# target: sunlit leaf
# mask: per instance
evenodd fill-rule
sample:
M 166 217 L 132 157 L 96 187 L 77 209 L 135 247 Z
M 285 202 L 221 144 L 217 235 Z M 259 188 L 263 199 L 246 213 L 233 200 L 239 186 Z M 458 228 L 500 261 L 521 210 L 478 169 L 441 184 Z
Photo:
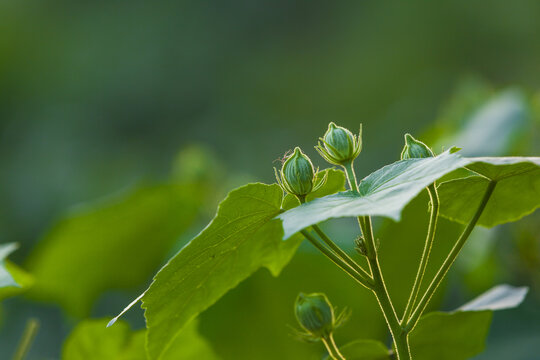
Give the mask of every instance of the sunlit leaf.
M 441 215 L 461 223 L 467 223 L 472 217 L 490 180 L 496 181 L 497 184 L 491 198 L 477 224 L 489 227 L 508 222 L 515 221 L 531 213 L 540 206 L 540 157 L 511 157 L 485 158 L 466 158 L 471 162 L 466 168 L 482 176 L 472 176 L 441 183 L 438 189 L 441 202 Z
M 1 244 L 0 247 L 0 288 L 9 287 L 21 287 L 15 280 L 10 272 L 6 268 L 5 264 L 5 260 L 7 256 L 17 249 L 17 243 L 10 243 L 6 244 Z
M 156 276 L 154 281 L 143 297 L 143 305 L 148 328 L 147 349 L 151 359 L 161 359 L 186 323 L 213 304 L 229 290 L 261 267 L 267 267 L 274 275 L 278 274 L 291 258 L 299 244 L 299 238 L 290 242 L 282 242 L 283 230 L 280 222 L 273 219 L 279 213 L 283 195 L 281 188 L 277 185 L 250 184 L 230 192 L 227 198 L 220 204 L 217 214 L 212 223 L 208 226 L 175 256 L 169 262 Z
M 428 185 L 447 173 L 466 165 L 469 161 L 447 151 L 439 156 L 430 158 L 403 160 L 384 167 L 371 174 L 362 180 L 359 186 L 359 194 L 349 191 L 323 197 L 289 210 L 277 217 L 283 221 L 284 239 L 288 238 L 298 231 L 309 226 L 331 218 L 373 215 L 388 217 L 398 221 L 401 216 L 401 212 L 406 205 Z
M 175 184 L 140 188 L 96 204 L 90 204 L 78 209 L 55 224 L 31 255 L 28 267 L 37 278 L 36 285 L 31 293 L 34 298 L 60 303 L 69 313 L 81 316 L 87 314 L 96 298 L 105 291 L 111 289 L 131 289 L 144 283 L 164 260 L 176 240 L 195 219 L 202 194 L 200 188 L 194 184 Z
M 500 310 L 513 308 L 519 306 L 523 301 L 528 291 L 528 287 L 515 287 L 503 284 L 495 287 L 484 293 L 473 300 L 462 306 L 457 310 L 462 311 L 471 311 L 494 310 Z

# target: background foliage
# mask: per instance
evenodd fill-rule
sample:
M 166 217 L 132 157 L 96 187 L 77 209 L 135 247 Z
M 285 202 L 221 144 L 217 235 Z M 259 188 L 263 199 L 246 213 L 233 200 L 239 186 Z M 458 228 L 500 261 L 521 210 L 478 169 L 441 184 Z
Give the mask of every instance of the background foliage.
M 356 164 L 360 178 L 399 157 L 406 131 L 429 143 L 438 153 L 456 144 L 468 156 L 539 155 L 540 93 L 540 4 L 532 0 L 478 2 L 455 1 L 367 2 L 200 2 L 178 1 L 146 2 L 4 1 L 0 5 L 0 243 L 19 243 L 4 265 L 22 287 L 7 296 L 29 289 L 25 295 L 2 300 L 0 318 L 0 359 L 11 355 L 29 317 L 38 317 L 42 324 L 29 358 L 57 358 L 71 350 L 61 344 L 77 325 L 86 326 L 82 319 L 111 317 L 142 292 L 161 265 L 205 225 L 228 190 L 249 180 L 273 182 L 273 161 L 298 144 L 321 166 L 325 166 L 312 148 L 330 120 L 353 129 L 364 123 L 364 150 Z M 277 279 L 261 269 L 201 315 L 199 331 L 212 345 L 213 351 L 224 359 L 317 358 L 320 349 L 291 339 L 287 326 L 295 323 L 292 306 L 298 292 L 326 292 L 335 305 L 352 307 L 354 317 L 337 335 L 340 344 L 363 337 L 387 341 L 384 323 L 373 299 L 305 244 Z M 496 313 L 485 353 L 477 359 L 530 359 L 540 336 L 540 219 L 536 213 L 515 224 L 476 230 L 435 304 L 445 310 L 453 309 L 500 282 L 531 286 L 531 293 L 521 308 Z M 428 218 L 425 208 L 428 196 L 423 193 L 404 209 L 403 219 L 420 219 L 403 227 L 386 219 L 377 221 L 383 267 L 390 289 L 398 293 L 412 284 L 415 266 L 400 261 L 401 256 L 419 257 Z M 354 221 L 340 220 L 324 227 L 350 249 L 355 232 Z M 441 218 L 438 241 L 449 247 L 461 227 Z M 143 314 L 135 308 L 125 315 L 132 329 L 143 328 Z M 120 219 L 112 218 L 119 208 L 126 210 Z M 443 252 L 444 245 L 433 254 L 434 263 Z M 122 324 L 117 336 L 129 338 Z M 145 229 L 131 234 L 134 223 Z M 180 188 L 183 196 L 171 197 Z

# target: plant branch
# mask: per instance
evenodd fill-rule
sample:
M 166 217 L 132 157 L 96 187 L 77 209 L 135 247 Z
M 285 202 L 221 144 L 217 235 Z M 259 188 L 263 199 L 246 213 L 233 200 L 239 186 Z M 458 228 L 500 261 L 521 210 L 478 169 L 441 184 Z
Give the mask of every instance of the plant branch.
M 420 263 L 413 286 L 402 320 L 402 324 L 407 322 L 416 302 L 426 270 L 431 250 L 435 235 L 437 222 L 439 211 L 439 200 L 437 190 L 434 183 L 427 187 L 430 198 L 431 206 L 430 220 L 426 239 Z
M 22 337 L 16 351 L 15 355 L 13 356 L 13 360 L 23 360 L 28 352 L 32 344 L 34 338 L 39 328 L 39 323 L 38 319 L 30 318 L 27 323 Z
M 367 282 L 373 284 L 373 280 L 370 274 L 367 272 L 356 262 L 344 251 L 327 236 L 318 225 L 312 225 L 312 227 L 319 236 L 327 246 L 331 249 L 347 263 L 351 267 L 357 272 L 364 277 Z
M 359 283 L 365 287 L 371 290 L 373 288 L 372 284 L 365 279 L 362 275 L 358 273 L 352 268 L 341 258 L 331 250 L 321 243 L 306 230 L 301 230 L 302 235 L 313 245 L 326 256 L 335 264 L 353 278 Z
M 409 333 L 414 327 L 427 306 L 433 295 L 441 283 L 451 266 L 454 262 L 462 248 L 475 226 L 486 206 L 496 186 L 496 181 L 491 180 L 488 185 L 479 206 L 474 215 L 464 230 L 432 281 L 425 293 L 419 302 L 407 323 L 404 328 Z
M 371 218 L 368 216 L 358 216 L 358 222 L 364 238 L 366 249 L 366 255 L 368 259 L 368 263 L 373 277 L 374 284 L 373 291 L 379 304 L 392 336 L 395 344 L 397 356 L 399 360 L 411 360 L 408 342 L 408 334 L 403 331 L 386 287 L 378 259 L 377 249 L 371 223 Z M 343 165 L 348 181 L 351 190 L 358 193 L 359 190 L 355 173 L 351 162 Z
M 344 356 L 341 353 L 334 340 L 333 335 L 331 332 L 327 337 L 324 337 L 321 339 L 327 350 L 331 359 L 336 360 L 346 360 Z

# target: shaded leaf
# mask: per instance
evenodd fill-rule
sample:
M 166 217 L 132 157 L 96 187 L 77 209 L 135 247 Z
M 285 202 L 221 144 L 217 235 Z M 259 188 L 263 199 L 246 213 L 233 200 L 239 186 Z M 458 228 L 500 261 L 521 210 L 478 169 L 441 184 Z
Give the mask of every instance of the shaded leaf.
M 372 340 L 365 340 L 357 340 L 340 347 L 340 351 L 344 357 L 348 360 L 390 360 L 389 351 L 384 344 L 378 341 Z M 326 360 L 330 359 L 327 355 L 324 359 Z
M 29 267 L 32 273 L 36 274 L 36 285 L 31 293 L 34 298 L 57 302 L 72 314 L 83 316 L 88 313 L 93 303 L 100 294 L 109 289 L 130 289 L 138 286 L 148 278 L 162 262 L 176 240 L 196 218 L 201 190 L 196 184 L 175 184 L 139 188 L 105 201 L 87 205 L 60 220 L 49 232 L 30 256 Z
M 106 328 L 106 320 L 87 320 L 80 323 L 69 336 L 64 345 L 62 355 L 62 360 L 146 360 L 145 341 L 146 330 L 131 331 L 127 323 L 121 321 L 115 326 L 111 328 Z M 218 358 L 206 340 L 197 333 L 197 320 L 187 325 L 171 346 L 164 356 L 163 360 L 190 360 L 195 359 L 214 360 Z
M 483 351 L 491 322 L 492 316 L 492 311 L 483 311 L 479 312 L 458 312 L 454 313 L 434 312 L 424 315 L 411 334 L 410 339 L 411 354 L 414 360 L 430 360 L 434 359 L 443 360 L 465 360 Z
M 161 359 L 186 323 L 213 304 L 229 290 L 233 288 L 260 267 L 267 267 L 275 276 L 286 265 L 296 250 L 300 239 L 296 239 L 290 242 L 282 242 L 283 231 L 280 222 L 273 219 L 279 213 L 283 195 L 281 188 L 277 185 L 267 185 L 258 183 L 244 186 L 232 191 L 219 206 L 217 215 L 212 222 L 161 269 L 154 281 L 143 297 L 143 306 L 148 327 L 147 348 L 150 359 Z
M 369 175 L 360 182 L 359 193 L 349 191 L 323 197 L 312 201 L 290 210 L 278 216 L 283 222 L 285 240 L 298 231 L 309 226 L 331 218 L 361 216 L 371 215 L 388 217 L 396 220 L 400 219 L 403 208 L 428 185 L 447 173 L 466 165 L 469 161 L 447 151 L 440 155 L 430 158 L 402 160 L 386 166 Z
M 481 352 L 484 348 L 492 318 L 493 310 L 499 310 L 517 307 L 524 299 L 528 289 L 523 287 L 514 287 L 507 285 L 500 285 L 493 288 L 451 313 L 439 312 L 432 312 L 422 317 L 410 336 L 411 353 L 414 359 L 425 360 L 433 359 L 450 360 L 465 360 Z
M 512 157 L 484 158 L 467 158 L 471 163 L 466 168 L 482 176 L 471 176 L 442 183 L 438 188 L 441 205 L 441 215 L 461 223 L 468 223 L 473 215 L 480 202 L 489 180 L 498 181 L 491 198 L 478 222 L 479 225 L 490 227 L 500 224 L 517 220 L 531 213 L 540 206 L 540 157 Z

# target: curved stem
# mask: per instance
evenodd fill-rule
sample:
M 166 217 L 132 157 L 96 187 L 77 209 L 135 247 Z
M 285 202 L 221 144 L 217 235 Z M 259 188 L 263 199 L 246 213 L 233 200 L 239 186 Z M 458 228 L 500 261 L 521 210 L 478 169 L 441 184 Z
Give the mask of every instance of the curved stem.
M 358 273 L 346 263 L 337 255 L 332 251 L 322 244 L 305 229 L 301 231 L 302 235 L 316 247 L 320 251 L 326 256 L 340 268 L 353 278 L 359 283 L 368 289 L 372 289 L 372 284 L 366 281 L 366 279 Z
M 346 360 L 344 356 L 341 353 L 334 340 L 333 335 L 331 332 L 328 336 L 321 339 L 327 350 L 331 359 L 336 360 Z
M 372 284 L 373 280 L 370 274 L 368 273 L 356 262 L 344 251 L 327 236 L 318 225 L 312 225 L 312 227 L 319 236 L 327 246 L 331 249 L 339 256 L 351 267 L 357 272 L 364 277 L 366 281 Z
M 437 288 L 438 288 L 451 266 L 454 262 L 477 222 L 478 221 L 494 190 L 496 185 L 496 181 L 491 180 L 488 185 L 479 206 L 476 211 L 473 217 L 468 224 L 454 246 L 437 273 L 423 296 L 419 302 L 407 323 L 404 329 L 408 332 L 412 330 L 418 321 L 428 304 Z
M 410 296 L 408 300 L 402 320 L 404 324 L 408 319 L 416 302 L 425 273 L 429 259 L 430 254 L 435 235 L 437 222 L 439 211 L 439 200 L 437 190 L 434 183 L 427 187 L 430 198 L 431 204 L 430 222 L 429 223 L 428 232 L 422 255 L 420 264 L 416 276 Z

